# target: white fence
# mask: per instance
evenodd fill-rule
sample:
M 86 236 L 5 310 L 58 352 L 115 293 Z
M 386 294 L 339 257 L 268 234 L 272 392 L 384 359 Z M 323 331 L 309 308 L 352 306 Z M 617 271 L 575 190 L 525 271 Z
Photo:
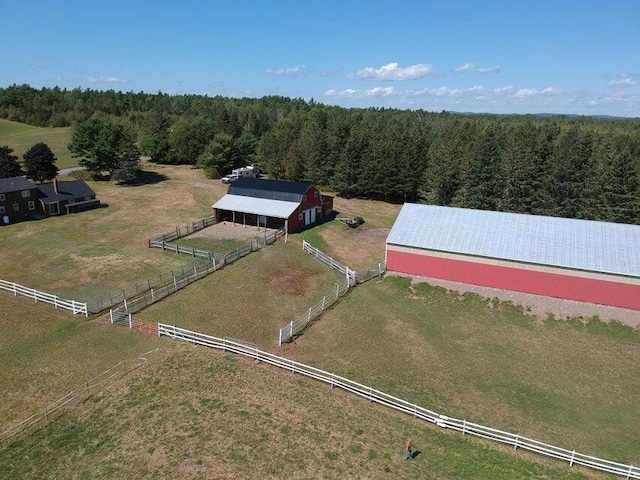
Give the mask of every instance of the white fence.
M 149 248 L 158 248 L 164 251 L 169 251 L 174 252 L 180 254 L 185 254 L 191 256 L 195 258 L 200 258 L 206 260 L 214 260 L 214 256 L 213 252 L 186 247 L 180 245 L 152 239 L 148 241 Z
M 343 265 L 327 255 L 322 252 L 318 249 L 312 246 L 307 242 L 303 240 L 303 250 L 313 255 L 331 268 L 336 270 L 340 272 L 345 275 L 350 286 L 354 286 L 356 283 L 356 272 Z
M 55 295 L 42 292 L 14 283 L 0 280 L 0 288 L 13 293 L 15 296 L 19 295 L 28 297 L 34 299 L 36 303 L 40 302 L 54 305 L 55 309 L 60 308 L 72 311 L 74 315 L 76 314 L 83 313 L 87 318 L 88 312 L 87 304 L 70 300 L 62 299 Z
M 342 295 L 348 291 L 350 287 L 349 282 L 342 285 L 336 285 L 336 288 L 329 294 L 324 296 L 321 301 L 320 301 L 308 309 L 303 315 L 292 321 L 286 326 L 280 329 L 279 334 L 279 345 L 292 339 L 294 335 L 299 334 L 326 309 L 333 305 Z
M 352 393 L 373 402 L 389 407 L 443 428 L 447 428 L 508 445 L 550 457 L 565 461 L 571 466 L 578 465 L 614 474 L 629 479 L 640 479 L 640 468 L 578 453 L 574 450 L 567 450 L 519 435 L 494 429 L 477 424 L 445 416 L 377 390 L 325 371 L 278 356 L 238 342 L 214 337 L 168 325 L 158 324 L 158 335 L 164 335 L 182 341 L 244 355 L 260 362 L 264 362 L 294 373 L 298 373 Z
M 84 383 L 81 387 L 67 394 L 49 405 L 39 412 L 29 417 L 0 435 L 0 442 L 8 439 L 28 428 L 42 421 L 48 420 L 60 409 L 77 399 L 81 399 L 86 397 L 95 390 L 92 390 L 110 381 L 114 378 L 123 374 L 126 372 L 126 363 L 123 361 Z

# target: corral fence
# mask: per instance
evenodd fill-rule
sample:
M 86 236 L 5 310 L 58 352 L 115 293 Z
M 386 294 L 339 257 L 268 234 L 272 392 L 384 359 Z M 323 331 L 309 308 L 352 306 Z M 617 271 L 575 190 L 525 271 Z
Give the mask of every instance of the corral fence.
M 120 304 L 126 300 L 135 298 L 154 289 L 159 289 L 174 282 L 175 277 L 181 278 L 192 273 L 192 272 L 197 271 L 210 262 L 206 262 L 198 259 L 196 262 L 184 265 L 177 269 L 163 272 L 155 277 L 137 283 L 125 289 L 110 292 L 109 294 L 98 298 L 88 303 L 88 307 L 89 313 L 96 314 Z
M 0 435 L 0 443 L 11 438 L 30 427 L 47 421 L 55 417 L 59 410 L 75 401 L 81 400 L 87 398 L 101 387 L 119 377 L 143 364 L 146 360 L 143 356 L 152 352 L 148 352 L 139 357 L 143 362 L 130 367 L 123 361 L 108 369 L 89 380 L 75 390 L 68 393 L 61 398 L 52 403 L 37 413 L 27 418 Z
M 214 260 L 214 253 L 210 251 L 191 248 L 179 245 L 151 239 L 149 239 L 148 244 L 150 248 L 158 248 L 167 251 L 174 252 L 178 254 L 185 254 L 191 256 L 195 258 L 199 258 L 212 261 Z
M 60 308 L 71 311 L 74 315 L 79 314 L 84 314 L 86 318 L 88 315 L 88 308 L 87 303 L 79 302 L 72 300 L 63 299 L 57 296 L 30 288 L 11 282 L 0 280 L 0 289 L 12 292 L 15 296 L 19 295 L 34 299 L 36 303 L 40 302 L 52 305 L 56 308 Z
M 279 330 L 279 345 L 292 341 L 295 336 L 300 334 L 316 319 L 328 308 L 334 304 L 339 298 L 359 283 L 363 283 L 373 278 L 383 275 L 386 270 L 386 263 L 379 263 L 376 267 L 361 273 L 359 273 L 340 263 L 303 240 L 303 250 L 312 255 L 330 267 L 345 275 L 346 279 L 346 284 L 337 286 L 336 290 L 329 294 L 324 296 L 322 300 L 309 308 L 307 312 Z
M 382 276 L 386 271 L 386 262 L 380 262 L 374 267 L 362 272 L 356 272 L 356 282 L 359 284 L 364 283 L 374 278 Z
M 215 219 L 216 218 L 208 217 L 183 226 L 176 226 L 175 230 L 152 238 L 150 241 L 170 242 L 206 228 L 217 223 Z
M 326 264 L 331 268 L 336 270 L 345 275 L 350 286 L 354 286 L 356 283 L 356 272 L 348 267 L 338 262 L 331 257 L 325 254 L 318 249 L 314 247 L 309 243 L 307 241 L 303 241 L 303 250 L 308 253 L 314 256 L 321 261 Z
M 323 296 L 322 300 L 313 305 L 303 314 L 296 319 L 291 321 L 289 324 L 279 330 L 279 346 L 286 342 L 290 342 L 295 336 L 300 334 L 316 319 L 327 309 L 337 302 L 339 298 L 349 291 L 350 285 L 346 281 L 343 285 L 338 284 L 328 295 Z
M 333 388 L 340 388 L 363 398 L 441 427 L 458 431 L 465 435 L 467 434 L 513 446 L 515 450 L 521 449 L 567 462 L 569 466 L 578 465 L 614 474 L 629 479 L 640 479 L 640 468 L 625 464 L 610 461 L 587 455 L 571 450 L 561 448 L 519 435 L 487 427 L 464 420 L 452 418 L 427 409 L 407 401 L 337 375 L 263 351 L 236 341 L 218 338 L 168 325 L 158 324 L 158 335 L 170 337 L 177 340 L 239 354 L 278 367 L 296 374 L 300 374 L 328 384 Z
M 110 307 L 119 306 L 111 309 L 110 313 L 113 323 L 127 325 L 126 315 L 137 312 L 219 269 L 257 250 L 263 245 L 269 245 L 275 242 L 285 232 L 279 230 L 252 239 L 245 246 L 237 248 L 226 253 L 216 256 L 211 251 L 211 260 L 194 264 L 187 268 L 183 267 L 180 271 L 171 271 L 171 275 L 165 278 L 163 284 L 153 284 L 149 283 L 142 286 L 141 291 L 135 295 L 126 296 L 124 292 L 119 302 L 111 304 Z

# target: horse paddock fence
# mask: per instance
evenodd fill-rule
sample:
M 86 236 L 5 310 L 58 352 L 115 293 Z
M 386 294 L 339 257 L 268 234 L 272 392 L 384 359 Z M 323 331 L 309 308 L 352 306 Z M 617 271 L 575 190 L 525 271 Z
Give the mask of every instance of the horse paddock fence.
M 43 292 L 30 288 L 11 282 L 0 280 L 0 289 L 12 292 L 15 297 L 19 295 L 34 299 L 36 304 L 37 302 L 53 305 L 56 309 L 60 308 L 71 311 L 74 315 L 79 314 L 83 314 L 88 318 L 88 309 L 86 303 L 79 302 L 72 300 L 63 299 L 55 295 Z
M 520 449 L 567 462 L 571 466 L 577 465 L 617 475 L 627 479 L 640 479 L 640 468 L 591 456 L 538 441 L 521 435 L 503 431 L 464 420 L 449 417 L 386 393 L 331 373 L 228 339 L 223 339 L 163 324 L 158 324 L 158 336 L 166 336 L 181 341 L 238 354 L 272 365 L 295 374 L 300 374 L 327 384 L 334 388 L 340 388 L 368 400 L 433 424 L 439 427 L 458 431 L 465 435 L 469 435 L 513 446 L 515 450 Z

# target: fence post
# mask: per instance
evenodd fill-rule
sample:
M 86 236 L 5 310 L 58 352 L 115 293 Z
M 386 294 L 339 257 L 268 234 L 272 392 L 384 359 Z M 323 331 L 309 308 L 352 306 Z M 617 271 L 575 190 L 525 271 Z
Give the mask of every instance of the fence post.
M 174 288 L 176 290 L 178 289 L 177 285 L 177 281 L 175 275 L 176 274 L 173 274 Z
M 151 295 L 152 303 L 155 303 L 155 298 L 153 289 L 151 287 L 150 293 L 151 291 Z
M 572 453 L 570 460 L 570 467 L 573 466 L 575 454 L 575 450 L 573 450 Z
M 282 344 L 282 329 L 280 329 L 279 332 L 279 346 L 283 345 Z
M 514 450 L 517 450 L 518 446 L 519 433 L 518 435 L 517 433 L 515 440 L 514 446 Z
M 465 435 L 466 433 L 466 420 L 467 419 L 463 420 L 463 427 L 462 434 Z
M 322 306 L 322 310 L 323 312 L 325 308 L 326 296 L 323 297 Z
M 114 310 L 110 309 L 110 321 L 112 325 L 113 323 L 113 311 Z
M 130 312 L 128 315 L 129 325 L 130 330 L 132 327 L 132 315 Z
M 54 308 L 57 309 L 58 307 L 58 297 L 56 294 L 54 297 Z
M 311 315 L 312 307 L 309 308 L 308 317 L 308 321 L 312 320 L 311 319 Z

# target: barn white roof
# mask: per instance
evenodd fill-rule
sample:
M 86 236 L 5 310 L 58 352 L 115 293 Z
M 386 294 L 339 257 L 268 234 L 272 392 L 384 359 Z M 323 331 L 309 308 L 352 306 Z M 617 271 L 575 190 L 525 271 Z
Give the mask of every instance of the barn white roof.
M 227 194 L 215 203 L 212 207 L 217 209 L 240 212 L 277 218 L 289 218 L 300 204 L 296 202 L 292 202 L 237 195 Z
M 640 226 L 583 220 L 469 209 L 406 203 L 402 208 L 387 238 L 387 244 L 513 261 L 636 277 L 640 278 Z

